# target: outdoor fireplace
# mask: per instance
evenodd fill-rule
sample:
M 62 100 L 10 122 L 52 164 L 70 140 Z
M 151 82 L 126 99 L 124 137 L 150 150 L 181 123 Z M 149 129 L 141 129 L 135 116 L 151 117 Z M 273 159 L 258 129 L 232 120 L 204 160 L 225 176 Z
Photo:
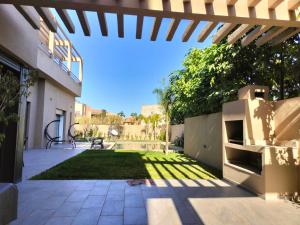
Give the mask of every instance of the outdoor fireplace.
M 276 199 L 288 193 L 294 193 L 297 181 L 295 180 L 297 168 L 293 162 L 298 157 L 297 146 L 289 145 L 275 145 L 273 140 L 275 127 L 275 122 L 273 118 L 275 110 L 273 102 L 268 101 L 268 87 L 260 86 L 247 86 L 239 90 L 239 100 L 223 104 L 223 177 L 240 185 L 247 189 L 260 195 L 266 199 Z

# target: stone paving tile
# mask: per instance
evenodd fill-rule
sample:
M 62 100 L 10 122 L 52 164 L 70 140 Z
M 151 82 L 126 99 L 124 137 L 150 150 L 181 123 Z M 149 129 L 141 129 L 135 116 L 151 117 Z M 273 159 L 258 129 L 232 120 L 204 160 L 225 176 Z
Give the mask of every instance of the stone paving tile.
M 84 202 L 82 206 L 82 208 L 98 208 L 102 209 L 105 199 L 105 196 L 88 196 L 86 200 Z
M 71 224 L 74 219 L 74 217 L 52 217 L 52 219 L 51 217 L 45 225 L 71 225 Z
M 50 197 L 40 205 L 41 210 L 42 209 L 56 209 L 62 205 L 67 198 L 68 197 Z
M 144 201 L 142 194 L 128 194 L 126 195 L 125 196 L 125 207 L 143 207 L 145 206 Z
M 54 211 L 55 210 L 34 210 L 32 214 L 24 219 L 21 224 L 24 225 L 40 225 L 45 224 L 52 215 L 53 215 Z
M 123 181 L 115 181 L 117 182 L 112 182 L 109 187 L 109 191 L 114 191 L 112 190 L 117 191 L 124 191 L 126 186 L 126 183 Z
M 75 216 L 77 215 L 83 203 L 81 202 L 66 202 L 58 208 L 55 212 L 54 216 L 60 216 L 64 217 Z
M 101 214 L 101 215 L 112 216 L 122 216 L 124 211 L 124 201 L 120 200 L 106 200 L 103 207 Z
M 91 208 L 87 209 L 81 209 L 80 211 L 74 219 L 74 220 L 72 223 L 72 225 L 97 225 L 98 220 L 100 216 L 101 209 L 97 208 Z
M 110 200 L 124 200 L 125 194 L 123 189 L 119 189 L 121 190 L 109 190 L 107 194 L 107 198 L 105 199 Z
M 69 202 L 81 202 L 85 200 L 88 196 L 89 195 L 89 191 L 83 190 L 81 191 L 75 191 L 68 197 L 66 201 Z
M 130 187 L 126 187 L 125 190 L 125 194 L 141 194 L 142 192 L 140 186 L 128 186 Z
M 109 187 L 111 183 L 111 181 L 109 180 L 98 180 L 95 182 L 95 186 L 98 187 Z
M 144 207 L 136 208 L 126 208 L 125 206 L 124 213 L 124 225 L 138 225 L 147 224 L 147 215 L 146 210 Z
M 100 216 L 100 218 L 98 224 L 99 225 L 123 225 L 123 216 Z
M 95 186 L 94 188 L 90 190 L 89 195 L 106 195 L 108 191 L 108 186 Z

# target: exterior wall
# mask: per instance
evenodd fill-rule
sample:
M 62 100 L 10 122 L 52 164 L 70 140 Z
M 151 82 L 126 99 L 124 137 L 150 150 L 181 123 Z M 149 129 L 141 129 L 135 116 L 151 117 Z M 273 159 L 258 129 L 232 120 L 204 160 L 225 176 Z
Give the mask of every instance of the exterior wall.
M 46 79 L 47 79 L 51 80 L 55 82 L 60 86 L 64 88 L 71 93 L 76 96 L 80 96 L 81 94 L 81 84 L 77 82 L 76 82 L 69 76 L 67 72 L 62 69 L 59 65 L 52 60 L 47 52 L 41 47 L 39 47 L 37 53 L 38 51 L 37 58 L 37 68 L 43 72 L 41 75 Z
M 31 102 L 30 117 L 29 127 L 29 131 L 28 148 L 41 148 L 45 146 L 44 133 L 44 129 L 47 124 L 52 121 L 56 119 L 56 108 L 65 112 L 64 132 L 64 136 L 63 138 L 67 140 L 67 135 L 68 129 L 71 123 L 73 123 L 74 109 L 75 101 L 75 97 L 64 90 L 60 88 L 54 84 L 46 80 L 41 79 L 32 89 L 32 94 L 28 101 Z M 54 135 L 54 125 L 49 130 L 51 135 Z
M 173 125 L 170 127 L 171 133 L 171 137 L 170 141 L 173 142 L 176 138 L 181 137 L 184 133 L 184 124 L 180 124 L 178 125 Z
M 38 31 L 33 29 L 30 24 L 26 21 L 20 13 L 15 9 L 13 5 L 0 5 L 0 25 L 1 29 L 0 42 L 0 47 L 8 53 L 22 62 L 30 66 L 35 68 L 37 63 L 37 49 L 39 42 L 38 35 Z M 39 21 L 39 17 L 33 8 L 32 10 L 31 17 Z
M 53 59 L 50 55 L 47 46 L 41 44 L 40 35 L 39 31 L 33 29 L 29 23 L 24 18 L 12 5 L 0 5 L 0 25 L 1 29 L 0 40 L 0 49 L 10 58 L 16 59 L 22 65 L 32 69 L 36 69 L 39 73 L 39 79 L 35 86 L 31 88 L 31 94 L 27 100 L 30 104 L 30 112 L 28 122 L 28 141 L 27 147 L 31 148 L 33 147 L 37 148 L 44 147 L 44 129 L 47 124 L 56 118 L 56 108 L 65 111 L 65 139 L 70 122 L 73 120 L 70 116 L 74 117 L 74 108 L 75 96 L 81 96 L 81 83 L 75 80 L 57 63 Z M 32 17 L 39 23 L 40 17 L 33 8 L 30 12 Z
M 185 119 L 184 128 L 184 153 L 206 164 L 221 170 L 222 168 L 222 113 L 216 113 L 195 117 Z

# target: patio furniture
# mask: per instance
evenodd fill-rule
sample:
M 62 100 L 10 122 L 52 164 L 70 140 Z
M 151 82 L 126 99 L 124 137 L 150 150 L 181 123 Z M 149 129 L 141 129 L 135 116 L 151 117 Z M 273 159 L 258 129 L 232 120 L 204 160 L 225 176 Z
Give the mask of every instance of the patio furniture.
M 47 140 L 46 149 L 50 149 L 52 145 L 52 143 L 60 143 L 69 142 L 63 139 L 59 139 L 61 138 L 60 136 L 54 137 L 49 133 L 49 129 L 50 125 L 55 124 L 53 123 L 58 123 L 61 121 L 59 120 L 53 120 L 45 127 L 44 134 Z M 76 135 L 74 134 L 72 134 L 71 129 L 78 123 L 74 123 L 69 126 L 68 133 L 69 141 L 72 145 L 73 150 L 75 147 L 76 149 L 76 141 L 75 143 Z
M 78 123 L 73 123 L 75 124 L 71 124 L 68 130 L 68 137 L 70 138 L 70 142 L 71 142 L 73 150 L 75 147 L 76 149 L 76 137 L 79 135 L 73 134 L 72 134 L 71 130 L 74 126 L 80 124 Z
M 96 137 L 98 138 L 92 138 L 91 141 L 92 141 L 91 145 L 91 149 L 92 149 L 96 146 L 100 146 L 101 149 L 105 148 L 104 147 L 103 140 L 105 139 L 101 137 Z
M 17 218 L 18 195 L 18 190 L 16 185 L 9 183 L 0 183 L 0 225 L 4 225 L 9 224 L 9 223 Z

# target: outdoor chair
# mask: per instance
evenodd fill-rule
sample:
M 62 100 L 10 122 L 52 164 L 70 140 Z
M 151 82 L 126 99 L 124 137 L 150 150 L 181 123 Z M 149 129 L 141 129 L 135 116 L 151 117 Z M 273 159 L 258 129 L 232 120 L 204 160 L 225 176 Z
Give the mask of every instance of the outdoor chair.
M 50 135 L 49 130 L 50 125 L 55 123 L 59 123 L 61 121 L 59 120 L 53 120 L 45 127 L 44 134 L 47 140 L 46 147 L 46 149 L 50 149 L 52 145 L 52 143 L 60 143 L 69 142 L 65 140 L 63 139 L 59 139 L 62 137 L 54 137 Z M 78 123 L 74 123 L 69 126 L 68 132 L 68 136 L 70 140 L 69 141 L 72 145 L 73 150 L 75 147 L 76 149 L 76 145 L 75 138 L 76 140 L 76 135 L 72 134 L 71 129 Z
M 96 137 L 98 138 L 91 138 L 92 143 L 91 144 L 91 149 L 92 149 L 96 146 L 100 146 L 101 149 L 105 148 L 104 147 L 104 143 L 103 145 L 104 138 L 100 137 Z
M 74 126 L 80 124 L 78 123 L 73 123 L 75 124 L 71 124 L 68 130 L 68 136 L 72 145 L 73 150 L 75 147 L 76 149 L 76 137 L 79 135 L 73 134 L 72 134 L 71 130 Z

